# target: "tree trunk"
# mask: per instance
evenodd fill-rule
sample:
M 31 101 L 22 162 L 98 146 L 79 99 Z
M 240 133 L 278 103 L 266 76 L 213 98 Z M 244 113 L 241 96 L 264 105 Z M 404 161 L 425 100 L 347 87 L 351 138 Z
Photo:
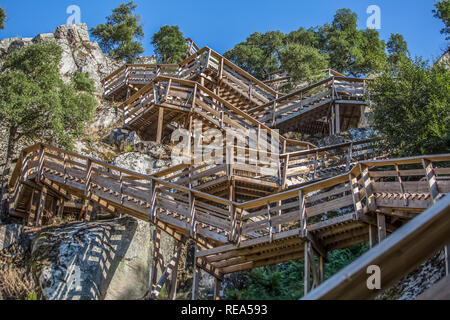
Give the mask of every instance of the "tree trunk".
M 8 144 L 6 152 L 6 156 L 5 163 L 2 174 L 1 178 L 0 199 L 0 221 L 7 216 L 8 201 L 9 189 L 8 185 L 11 167 L 11 163 L 14 149 L 17 141 L 17 127 L 10 127 L 9 131 Z

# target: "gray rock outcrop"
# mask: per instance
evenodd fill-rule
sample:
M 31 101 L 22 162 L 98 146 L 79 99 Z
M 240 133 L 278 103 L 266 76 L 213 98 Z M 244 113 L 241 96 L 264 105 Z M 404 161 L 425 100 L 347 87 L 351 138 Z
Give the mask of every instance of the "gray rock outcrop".
M 87 25 L 83 23 L 71 25 L 62 25 L 57 28 L 54 33 L 46 33 L 40 34 L 33 38 L 13 38 L 0 40 L 0 59 L 4 59 L 6 56 L 14 51 L 32 43 L 36 43 L 44 41 L 55 41 L 63 50 L 61 65 L 60 70 L 65 79 L 69 79 L 72 74 L 76 72 L 87 72 L 94 81 L 97 88 L 100 92 L 101 86 L 101 80 L 108 75 L 121 66 L 124 62 L 119 62 L 110 58 L 103 53 L 97 42 L 91 42 Z

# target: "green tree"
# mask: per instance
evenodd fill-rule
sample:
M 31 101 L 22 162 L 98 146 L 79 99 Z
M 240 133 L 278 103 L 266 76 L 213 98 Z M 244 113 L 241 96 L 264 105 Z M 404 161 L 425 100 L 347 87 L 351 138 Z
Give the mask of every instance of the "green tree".
M 283 47 L 285 38 L 285 34 L 279 31 L 272 31 L 264 34 L 257 32 L 252 34 L 243 42 L 237 45 L 232 49 L 226 52 L 224 56 L 257 78 L 264 79 L 269 73 L 280 70 L 279 52 Z
M 139 15 L 133 14 L 137 7 L 132 1 L 125 4 L 121 4 L 118 8 L 113 9 L 112 14 L 106 18 L 107 22 L 96 27 L 90 30 L 93 37 L 98 39 L 101 49 L 115 59 L 124 59 L 129 63 L 133 61 L 133 60 L 145 51 L 140 41 L 144 36 L 143 28 L 140 22 L 141 19 Z
M 80 73 L 75 74 L 69 83 L 64 83 L 60 76 L 59 65 L 61 60 L 62 50 L 57 44 L 50 42 L 33 44 L 22 48 L 9 55 L 0 69 L 0 125 L 7 129 L 8 135 L 6 155 L 6 163 L 3 178 L 7 175 L 10 168 L 12 155 L 19 141 L 24 138 L 46 142 L 69 148 L 73 146 L 73 138 L 82 135 L 85 122 L 91 118 L 93 110 L 97 102 L 94 93 L 94 83 L 86 74 Z
M 256 32 L 223 55 L 251 74 L 261 79 L 265 78 L 268 73 L 281 69 L 285 71 L 296 69 L 293 64 L 282 58 L 293 52 L 294 46 L 296 53 L 300 51 L 299 46 L 303 47 L 302 52 L 319 50 L 328 59 L 328 66 L 338 71 L 357 76 L 381 72 L 386 62 L 385 42 L 381 40 L 377 31 L 372 29 L 362 30 L 357 30 L 357 15 L 349 9 L 340 9 L 336 13 L 332 22 L 319 27 L 306 29 L 300 28 L 287 34 L 277 31 L 271 31 L 264 34 Z M 314 70 L 318 60 L 314 58 L 309 65 L 301 68 Z M 318 55 L 313 55 L 323 61 Z M 302 61 L 309 64 L 308 60 Z M 299 79 L 298 74 L 294 77 Z
M 435 4 L 435 8 L 433 11 L 435 17 L 442 20 L 445 25 L 445 27 L 441 30 L 441 34 L 447 35 L 446 36 L 446 40 L 450 40 L 450 1 L 448 0 L 440 0 Z
M 401 34 L 391 34 L 386 46 L 387 47 L 388 57 L 388 62 L 392 64 L 397 64 L 399 60 L 403 57 L 409 57 L 409 52 L 407 43 L 404 38 Z
M 188 50 L 188 46 L 184 37 L 178 26 L 170 26 L 166 25 L 166 26 L 161 27 L 159 31 L 153 35 L 152 43 L 159 63 L 168 64 L 175 64 L 180 62 L 187 57 L 186 56 Z
M 3 29 L 4 29 L 4 23 L 6 19 L 6 14 L 4 9 L 0 7 L 0 30 Z
M 385 44 L 379 37 L 379 33 L 375 30 L 370 29 L 364 30 L 357 30 L 357 14 L 348 9 L 339 9 L 336 13 L 333 21 L 331 25 L 326 25 L 318 30 L 321 34 L 322 42 L 322 50 L 330 55 L 330 66 L 337 71 L 350 74 L 354 76 L 359 76 L 381 71 L 386 61 Z
M 328 64 L 327 56 L 320 53 L 320 51 L 314 47 L 302 45 L 297 43 L 289 43 L 280 53 L 280 59 L 282 68 L 292 76 L 294 82 L 297 83 L 301 81 L 308 81 L 315 80 L 315 77 L 321 73 L 321 71 L 327 68 Z
M 239 283 L 233 288 L 228 288 L 225 292 L 225 298 L 232 300 L 296 300 L 304 296 L 304 265 L 303 261 L 291 261 L 293 262 L 284 263 L 273 266 L 268 266 L 254 269 L 248 272 L 242 274 L 243 281 Z M 325 264 L 325 279 L 329 278 L 369 250 L 368 244 L 361 244 L 349 248 L 333 251 L 329 253 L 329 262 Z
M 374 108 L 374 125 L 386 138 L 386 147 L 395 151 L 400 156 L 409 156 L 425 154 L 445 153 L 450 151 L 449 115 L 450 95 L 450 73 L 445 65 L 439 64 L 430 67 L 422 60 L 401 59 L 394 69 L 386 69 L 384 73 L 371 83 L 371 98 Z

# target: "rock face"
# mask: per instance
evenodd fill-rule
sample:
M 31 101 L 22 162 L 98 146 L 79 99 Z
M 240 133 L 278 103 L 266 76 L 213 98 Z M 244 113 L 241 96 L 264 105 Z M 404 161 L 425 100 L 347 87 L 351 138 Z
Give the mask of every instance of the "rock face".
M 0 40 L 0 59 L 4 59 L 10 53 L 27 45 L 44 41 L 54 41 L 63 49 L 62 59 L 60 69 L 63 76 L 67 79 L 76 71 L 88 73 L 95 83 L 98 90 L 101 90 L 101 80 L 122 65 L 124 62 L 118 62 L 110 58 L 102 52 L 97 42 L 91 42 L 90 39 L 87 24 L 81 23 L 79 24 L 59 26 L 54 33 L 46 33 L 37 35 L 35 38 L 13 38 Z
M 118 300 L 139 299 L 143 297 L 148 289 L 151 261 L 152 261 L 151 228 L 149 224 L 128 217 L 105 222 L 75 223 L 45 229 L 34 237 L 31 253 L 31 262 L 33 276 L 38 284 L 45 300 L 88 300 L 111 299 Z M 173 249 L 170 242 L 162 241 L 162 248 L 164 253 L 170 254 Z
M 131 170 L 142 174 L 151 175 L 162 170 L 167 168 L 170 164 L 170 160 L 157 159 L 149 155 L 138 152 L 130 152 L 121 155 L 113 160 L 113 164 L 119 167 Z
M 19 241 L 20 238 L 22 234 L 24 227 L 20 225 L 12 224 L 8 225 L 0 225 L 0 251 L 7 248 L 13 244 Z
M 432 258 L 428 260 L 408 275 L 403 278 L 395 285 L 377 297 L 378 300 L 413 300 L 445 276 L 445 268 L 444 251 L 441 251 Z

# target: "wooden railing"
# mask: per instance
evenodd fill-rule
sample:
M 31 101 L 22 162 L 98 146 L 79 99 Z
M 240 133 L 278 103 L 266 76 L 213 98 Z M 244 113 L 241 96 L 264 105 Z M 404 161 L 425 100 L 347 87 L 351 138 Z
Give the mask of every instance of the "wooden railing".
M 231 226 L 234 216 L 233 205 L 230 201 L 149 176 L 127 170 L 87 157 L 42 144 L 38 144 L 23 151 L 19 162 L 15 169 L 10 182 L 11 196 L 10 202 L 15 203 L 20 194 L 16 191 L 25 180 L 36 180 L 45 183 L 50 181 L 68 189 L 73 195 L 95 201 L 112 211 L 121 211 L 142 220 L 151 222 L 161 227 L 168 225 L 173 229 L 185 235 L 195 237 L 199 235 L 214 242 L 223 243 L 228 242 L 233 233 Z
M 304 236 L 311 232 L 316 233 L 327 227 L 347 221 L 356 221 L 360 219 L 365 219 L 365 213 L 377 210 L 388 214 L 393 210 L 400 210 L 420 212 L 431 206 L 438 197 L 450 192 L 450 154 L 444 155 L 428 156 L 389 160 L 376 160 L 360 162 L 348 173 L 302 187 L 240 204 L 238 207 L 246 211 L 242 218 L 243 225 L 242 234 L 243 239 L 258 237 L 273 239 L 277 233 L 296 232 Z M 398 217 L 411 218 L 407 213 L 403 215 L 399 213 Z M 333 245 L 325 241 L 325 245 Z
M 317 106 L 338 100 L 355 100 L 364 101 L 367 92 L 366 81 L 368 80 L 335 76 L 328 78 L 296 91 L 264 104 L 255 107 L 248 111 L 249 114 L 259 121 L 267 124 L 271 126 L 275 126 Z
M 179 73 L 179 65 L 161 65 L 157 64 L 151 65 L 146 65 L 125 65 L 120 68 L 103 80 L 102 81 L 104 89 L 104 95 L 106 99 L 113 95 L 116 91 L 129 85 L 135 85 L 142 86 L 147 84 L 153 80 L 156 77 L 160 75 L 172 77 L 177 77 Z
M 377 158 L 384 158 L 388 155 L 381 154 L 376 152 L 376 143 L 381 141 L 383 138 L 375 138 L 356 141 L 307 150 L 288 153 L 280 155 L 281 167 L 281 185 L 283 189 L 292 185 L 308 183 L 312 181 L 332 177 L 351 170 L 354 164 L 359 161 Z
M 409 218 L 408 212 L 420 212 L 429 207 L 440 197 L 450 192 L 450 154 L 387 160 L 360 161 L 349 173 L 298 188 L 250 201 L 239 203 L 201 192 L 191 186 L 187 187 L 152 176 L 144 175 L 116 167 L 94 159 L 45 145 L 38 144 L 23 151 L 10 181 L 11 196 L 10 203 L 17 203 L 21 183 L 34 179 L 43 183 L 55 183 L 68 190 L 73 195 L 98 202 L 113 211 L 117 210 L 156 224 L 170 227 L 192 237 L 199 235 L 218 243 L 239 242 L 257 238 L 270 243 L 277 234 L 290 233 L 306 237 L 310 233 L 319 233 L 323 229 L 347 221 L 367 220 L 366 213 L 376 211 L 396 215 L 401 218 Z M 329 239 L 323 244 L 332 247 L 333 239 Z M 405 209 L 404 214 L 397 212 Z
M 265 103 L 283 95 L 272 88 L 240 68 L 224 57 L 208 47 L 205 47 L 181 63 L 180 66 L 182 68 L 181 77 L 185 79 L 190 79 L 208 69 L 214 72 L 219 82 L 227 85 L 233 88 L 243 96 L 256 103 L 256 104 Z
M 133 121 L 156 106 L 162 105 L 181 112 L 194 112 L 208 122 L 220 129 L 226 129 L 241 130 L 241 132 L 245 132 L 249 130 L 256 130 L 259 137 L 260 131 L 265 130 L 267 133 L 267 143 L 270 145 L 272 137 L 276 138 L 281 145 L 283 152 L 294 149 L 295 150 L 310 148 L 315 148 L 314 144 L 285 138 L 269 127 L 257 121 L 244 112 L 208 89 L 195 82 L 181 79 L 159 76 L 152 81 L 124 103 L 124 112 L 125 124 L 130 126 Z M 263 143 L 261 139 L 259 143 Z
M 381 269 L 382 290 L 389 288 L 436 252 L 446 245 L 450 239 L 450 197 L 447 196 L 436 204 L 401 228 L 396 233 L 343 269 L 304 297 L 303 300 L 355 300 L 372 299 L 380 294 L 380 290 L 372 290 L 368 288 L 367 283 L 368 276 L 367 271 L 370 266 L 377 266 Z

